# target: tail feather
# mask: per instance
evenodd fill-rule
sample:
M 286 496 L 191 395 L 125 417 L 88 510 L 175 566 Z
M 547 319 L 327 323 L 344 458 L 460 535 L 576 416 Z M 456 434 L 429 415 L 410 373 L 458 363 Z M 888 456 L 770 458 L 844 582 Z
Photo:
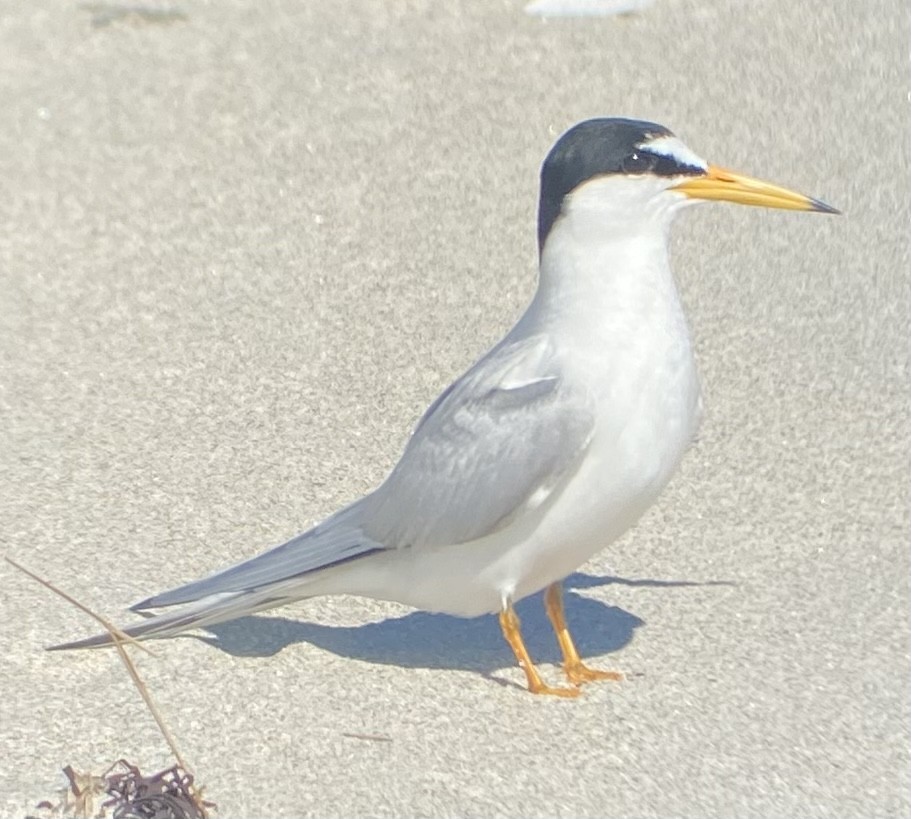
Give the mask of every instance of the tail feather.
M 143 600 L 130 608 L 135 611 L 190 603 L 220 594 L 241 592 L 262 588 L 296 578 L 300 578 L 386 548 L 365 535 L 359 525 L 363 498 L 330 517 L 315 527 L 264 553 L 201 579 Z
M 166 638 L 194 628 L 209 626 L 308 597 L 318 592 L 316 582 L 349 562 L 382 551 L 388 548 L 368 537 L 362 530 L 363 498 L 314 527 L 283 544 L 255 557 L 202 579 L 146 599 L 131 607 L 136 611 L 154 608 L 184 605 L 180 610 L 151 616 L 143 622 L 124 628 L 122 632 L 138 640 Z M 54 646 L 48 650 L 60 650 L 107 646 L 116 640 L 106 633 L 86 639 Z
M 175 636 L 191 629 L 203 628 L 258 612 L 284 605 L 309 596 L 305 593 L 281 595 L 275 588 L 245 592 L 215 595 L 187 606 L 177 611 L 166 612 L 148 617 L 142 622 L 132 626 L 126 626 L 120 631 L 136 640 L 156 640 Z M 48 647 L 47 651 L 66 651 L 77 648 L 98 648 L 115 644 L 115 640 L 108 631 L 85 639 Z

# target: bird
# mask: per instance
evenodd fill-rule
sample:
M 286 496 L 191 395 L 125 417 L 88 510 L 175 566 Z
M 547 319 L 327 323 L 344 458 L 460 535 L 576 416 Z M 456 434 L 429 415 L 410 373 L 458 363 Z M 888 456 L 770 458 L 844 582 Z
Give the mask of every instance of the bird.
M 512 329 L 434 400 L 412 431 L 399 461 L 377 488 L 291 540 L 242 562 L 135 604 L 134 611 L 176 607 L 122 629 L 131 639 L 164 638 L 311 597 L 348 593 L 467 618 L 494 613 L 532 693 L 575 698 L 584 682 L 621 679 L 620 673 L 587 666 L 578 652 L 563 610 L 562 582 L 574 570 L 633 527 L 670 480 L 697 431 L 702 405 L 693 345 L 669 259 L 669 231 L 675 216 L 689 205 L 713 200 L 800 211 L 840 213 L 822 201 L 707 163 L 664 126 L 643 120 L 603 117 L 578 122 L 558 138 L 541 165 L 537 229 L 539 272 L 534 296 Z M 526 647 L 514 603 L 540 591 L 561 652 L 566 685 L 546 684 Z M 121 639 L 108 633 L 54 647 L 50 650 L 104 646 Z

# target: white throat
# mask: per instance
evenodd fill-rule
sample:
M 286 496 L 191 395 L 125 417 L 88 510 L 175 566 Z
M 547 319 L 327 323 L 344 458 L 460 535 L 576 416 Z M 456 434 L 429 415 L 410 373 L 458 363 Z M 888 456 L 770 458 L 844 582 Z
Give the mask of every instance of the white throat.
M 609 214 L 599 213 L 599 208 L 575 203 L 554 223 L 541 254 L 538 289 L 530 311 L 546 325 L 558 325 L 576 335 L 594 335 L 604 341 L 654 333 L 689 337 L 668 255 L 668 239 L 672 212 L 663 210 L 620 223 Z

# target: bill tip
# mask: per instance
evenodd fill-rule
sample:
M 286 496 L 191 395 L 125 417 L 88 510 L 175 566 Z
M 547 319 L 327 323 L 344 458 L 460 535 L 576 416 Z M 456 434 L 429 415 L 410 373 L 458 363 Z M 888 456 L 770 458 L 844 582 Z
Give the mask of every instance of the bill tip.
M 812 210 L 816 212 L 839 215 L 842 215 L 842 211 L 816 199 L 811 199 Z

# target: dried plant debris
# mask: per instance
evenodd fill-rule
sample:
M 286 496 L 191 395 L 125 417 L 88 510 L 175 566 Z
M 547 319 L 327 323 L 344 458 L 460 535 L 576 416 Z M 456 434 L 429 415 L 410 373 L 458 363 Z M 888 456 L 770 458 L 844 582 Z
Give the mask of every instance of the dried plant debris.
M 375 733 L 347 732 L 342 732 L 342 736 L 348 738 L 378 742 L 393 742 L 392 738 L 387 735 Z
M 136 26 L 185 22 L 189 19 L 187 14 L 174 8 L 157 8 L 150 5 L 141 5 L 95 2 L 80 3 L 79 8 L 91 14 L 91 26 L 96 29 L 108 27 L 114 23 L 126 23 Z
M 55 804 L 49 801 L 44 801 L 38 804 L 37 808 L 41 811 L 43 816 L 52 817 L 73 817 L 77 819 L 84 819 L 103 815 L 103 808 L 96 814 L 95 809 L 95 803 L 105 792 L 105 777 L 79 773 L 68 765 L 62 770 L 69 782 L 69 786 L 59 789 L 58 794 L 59 802 Z M 39 817 L 26 817 L 26 819 L 39 819 Z
M 173 767 L 149 776 L 143 775 L 138 768 L 122 759 L 112 765 L 104 775 L 79 774 L 70 765 L 63 769 L 70 784 L 59 792 L 60 801 L 56 805 L 46 800 L 37 806 L 47 819 L 59 817 L 69 819 L 107 819 L 110 808 L 112 819 L 208 819 L 208 809 L 217 810 L 216 804 L 202 799 L 202 787 L 194 786 L 194 781 L 168 727 L 153 701 L 150 693 L 125 646 L 130 645 L 147 650 L 103 617 L 48 581 L 6 556 L 5 561 L 93 618 L 110 633 L 114 646 L 140 695 L 162 734 L 176 761 Z M 104 793 L 109 797 L 95 813 L 95 805 Z
M 70 785 L 59 792 L 60 801 L 56 804 L 46 801 L 37 806 L 42 813 L 41 817 L 26 817 L 26 819 L 64 819 L 181 819 L 209 819 L 209 811 L 218 809 L 214 803 L 203 800 L 199 789 L 195 788 L 192 776 L 178 765 L 148 776 L 142 774 L 139 768 L 121 759 L 102 776 L 78 773 L 70 765 L 63 769 Z M 109 798 L 101 802 L 104 795 Z

